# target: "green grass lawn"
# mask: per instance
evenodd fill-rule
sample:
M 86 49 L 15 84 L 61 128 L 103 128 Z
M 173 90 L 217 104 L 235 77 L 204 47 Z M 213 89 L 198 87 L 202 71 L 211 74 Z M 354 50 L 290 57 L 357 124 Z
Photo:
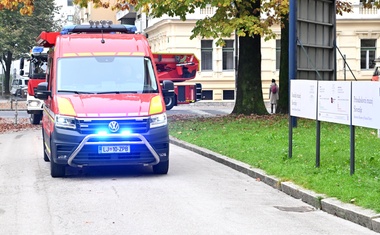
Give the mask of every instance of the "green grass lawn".
M 289 130 L 288 117 L 284 115 L 250 116 L 240 116 L 230 115 L 222 117 L 186 119 L 176 118 L 170 118 L 169 123 L 170 135 L 182 140 L 238 160 L 265 171 L 267 174 L 275 176 L 282 181 L 291 181 L 303 187 L 331 197 L 335 197 L 343 202 L 350 203 L 366 208 L 373 209 L 380 214 L 380 140 L 377 136 L 377 130 L 367 128 L 355 127 L 355 174 L 350 174 L 350 126 L 325 122 L 321 122 L 321 130 L 320 167 L 316 168 L 316 121 L 298 118 L 297 127 L 293 129 L 293 155 L 290 159 L 288 155 L 289 137 Z

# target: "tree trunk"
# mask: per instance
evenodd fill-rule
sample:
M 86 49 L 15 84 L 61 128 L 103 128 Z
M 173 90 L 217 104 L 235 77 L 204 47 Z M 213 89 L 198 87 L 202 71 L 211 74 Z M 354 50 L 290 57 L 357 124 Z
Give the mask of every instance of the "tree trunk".
M 8 95 L 10 94 L 9 83 L 10 85 L 11 75 L 12 57 L 13 57 L 12 52 L 8 51 L 4 52 L 1 59 L 3 60 L 4 64 L 3 63 L 4 69 L 4 79 L 3 83 L 4 89 L 4 95 Z
M 289 88 L 290 90 L 289 83 L 289 58 L 288 60 L 289 54 L 289 26 L 288 15 L 282 16 L 282 22 L 284 26 L 281 29 L 281 46 L 280 63 L 279 86 L 279 98 L 276 110 L 277 113 L 281 113 L 285 114 L 289 113 Z
M 246 115 L 255 114 L 261 115 L 268 114 L 267 110 L 264 103 L 262 91 L 261 70 L 261 38 L 258 34 L 253 37 L 246 36 L 244 37 L 239 37 L 239 55 L 238 74 L 236 80 L 236 97 L 235 106 L 232 112 L 234 114 L 242 114 Z
M 5 64 L 5 69 L 4 74 L 5 72 L 4 85 L 4 93 L 5 95 L 9 95 L 10 93 L 10 80 L 11 74 L 12 56 L 13 58 L 12 52 L 8 51 L 6 52 L 4 52 L 3 57 L 4 58 L 2 58 Z

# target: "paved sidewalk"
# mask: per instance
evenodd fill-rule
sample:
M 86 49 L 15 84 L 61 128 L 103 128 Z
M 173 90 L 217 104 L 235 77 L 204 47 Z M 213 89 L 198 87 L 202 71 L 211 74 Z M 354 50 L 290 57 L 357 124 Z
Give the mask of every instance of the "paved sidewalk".
M 182 147 L 214 160 L 220 163 L 230 167 L 240 172 L 250 176 L 267 184 L 291 196 L 309 204 L 317 209 L 321 210 L 365 227 L 374 231 L 380 233 L 380 214 L 376 214 L 374 211 L 362 208 L 354 205 L 341 202 L 335 198 L 330 198 L 325 195 L 316 193 L 312 191 L 304 189 L 290 182 L 283 182 L 272 176 L 268 175 L 262 170 L 253 168 L 249 165 L 227 157 L 204 148 L 199 147 L 180 140 L 171 136 L 170 139 L 170 143 Z

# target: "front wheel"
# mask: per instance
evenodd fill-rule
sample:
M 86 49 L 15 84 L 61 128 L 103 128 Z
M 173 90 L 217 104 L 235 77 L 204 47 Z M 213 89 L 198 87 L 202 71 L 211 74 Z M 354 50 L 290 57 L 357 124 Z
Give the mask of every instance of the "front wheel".
M 153 165 L 153 173 L 156 174 L 166 174 L 168 173 L 169 165 L 169 160 L 165 161 L 159 163 L 155 165 Z
M 30 120 L 31 124 L 37 125 L 41 123 L 40 122 L 42 118 L 42 114 L 31 114 L 30 116 Z
M 175 104 L 175 96 L 167 96 L 169 97 L 164 97 L 165 107 L 166 105 L 166 110 L 169 110 L 173 108 Z

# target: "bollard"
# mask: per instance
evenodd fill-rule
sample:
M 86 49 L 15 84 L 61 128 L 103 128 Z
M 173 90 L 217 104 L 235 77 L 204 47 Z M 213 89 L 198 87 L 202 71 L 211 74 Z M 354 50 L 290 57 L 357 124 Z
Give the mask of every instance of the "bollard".
M 18 123 L 18 100 L 16 96 L 15 107 L 15 125 L 19 124 Z

